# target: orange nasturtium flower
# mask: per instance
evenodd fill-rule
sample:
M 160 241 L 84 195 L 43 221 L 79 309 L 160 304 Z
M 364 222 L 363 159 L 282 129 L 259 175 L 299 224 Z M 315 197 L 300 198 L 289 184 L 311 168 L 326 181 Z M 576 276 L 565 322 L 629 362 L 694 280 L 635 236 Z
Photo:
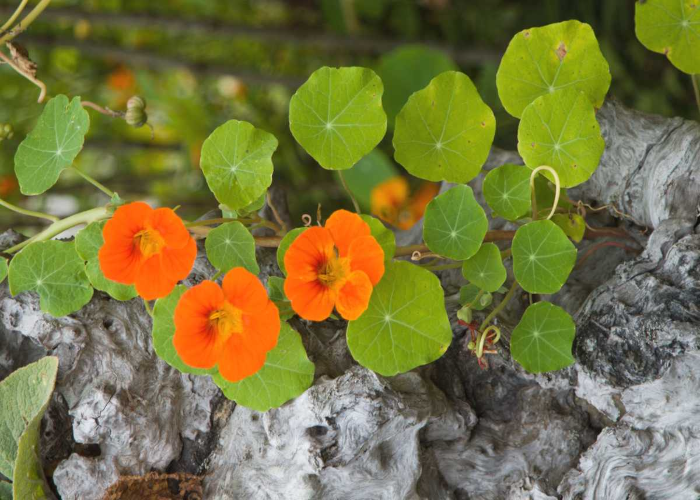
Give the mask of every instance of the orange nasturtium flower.
M 304 319 L 321 321 L 329 317 L 334 307 L 343 318 L 350 320 L 357 319 L 367 308 L 374 287 L 384 275 L 384 251 L 371 234 L 369 225 L 356 214 L 343 210 L 333 212 L 324 227 L 309 227 L 294 240 L 285 254 L 284 261 L 288 275 L 284 285 L 285 292 L 295 312 Z
M 237 267 L 228 272 L 224 278 L 221 286 L 214 282 L 207 280 L 186 291 L 179 300 L 174 313 L 175 330 L 173 344 L 182 361 L 193 367 L 208 369 L 218 364 L 219 373 L 227 380 L 235 382 L 252 375 L 263 367 L 267 353 L 276 346 L 280 331 L 280 321 L 278 309 L 268 297 L 266 290 L 256 276 L 243 268 Z
M 135 202 L 119 207 L 103 229 L 104 244 L 99 251 L 99 259 L 101 270 L 108 279 L 125 284 L 135 284 L 137 293 L 147 301 L 167 296 L 179 281 L 187 277 L 192 269 L 197 252 L 196 244 L 181 219 L 169 208 L 153 209 L 144 202 Z
M 389 179 L 375 186 L 371 193 L 371 212 L 386 222 L 402 229 L 409 229 L 422 218 L 428 204 L 437 194 L 439 190 L 439 185 L 435 183 L 425 183 L 410 197 L 408 181 L 403 176 L 397 176 Z

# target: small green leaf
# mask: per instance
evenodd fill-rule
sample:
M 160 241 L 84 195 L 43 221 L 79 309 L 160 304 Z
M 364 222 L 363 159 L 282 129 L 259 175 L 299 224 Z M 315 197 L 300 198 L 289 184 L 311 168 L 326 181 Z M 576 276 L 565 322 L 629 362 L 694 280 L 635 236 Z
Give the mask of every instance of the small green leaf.
M 381 103 L 383 90 L 382 82 L 372 70 L 365 68 L 335 68 L 323 67 L 313 73 L 307 81 L 299 88 L 290 101 L 289 119 L 291 132 L 298 143 L 324 168 L 332 170 L 343 170 L 351 167 L 372 150 L 386 134 L 387 120 Z
M 89 114 L 82 108 L 79 96 L 70 102 L 66 96 L 58 95 L 47 103 L 34 128 L 19 146 L 15 158 L 15 171 L 22 193 L 26 195 L 34 195 L 43 193 L 55 184 L 63 170 L 70 167 L 83 146 L 85 135 L 89 128 Z
M 201 167 L 209 187 L 218 201 L 233 210 L 238 210 L 250 205 L 266 192 L 272 181 L 273 165 L 271 158 L 279 143 L 272 134 L 256 128 L 248 122 L 230 120 L 217 128 L 203 143 L 201 157 Z
M 550 219 L 563 230 L 566 235 L 576 242 L 580 242 L 582 240 L 586 230 L 586 224 L 584 218 L 577 214 L 570 213 L 572 214 L 556 214 Z
M 398 169 L 387 155 L 378 149 L 375 149 L 360 160 L 350 169 L 343 172 L 343 176 L 350 190 L 355 197 L 363 211 L 369 212 L 371 208 L 371 193 L 374 187 L 387 180 L 399 175 Z
M 286 322 L 282 322 L 280 334 L 277 346 L 267 354 L 266 362 L 262 369 L 256 373 L 238 382 L 233 383 L 226 380 L 218 373 L 212 376 L 213 381 L 221 388 L 225 396 L 240 405 L 263 412 L 280 406 L 287 401 L 300 395 L 313 384 L 315 366 L 308 358 L 299 334 L 289 326 Z
M 486 202 L 496 215 L 512 221 L 519 219 L 530 210 L 531 206 L 529 178 L 530 180 L 531 170 L 521 165 L 507 164 L 489 171 L 483 182 L 483 191 Z
M 349 322 L 347 330 L 347 341 L 351 354 L 360 364 L 385 376 L 391 376 L 434 361 L 443 355 L 452 341 L 452 332 L 445 308 L 443 290 L 438 279 L 433 273 L 407 262 L 395 261 L 387 264 L 384 276 L 373 291 L 368 308 L 358 319 Z
M 237 215 L 241 216 L 245 216 L 252 213 L 257 212 L 262 209 L 265 204 L 267 193 L 265 190 L 258 198 L 248 205 L 242 208 L 237 211 Z
M 478 252 L 488 228 L 488 222 L 484 211 L 476 200 L 470 187 L 465 185 L 458 185 L 433 199 L 428 205 L 425 212 L 423 235 L 425 242 L 431 251 L 440 255 L 456 260 L 466 260 Z
M 370 226 L 371 234 L 377 241 L 384 251 L 384 259 L 386 263 L 393 258 L 396 247 L 395 234 L 389 229 L 378 219 L 372 216 L 361 213 L 360 217 Z
M 295 315 L 295 313 L 291 306 L 291 304 L 284 291 L 284 278 L 276 276 L 269 276 L 267 282 L 267 286 L 269 298 L 274 302 L 278 309 L 281 321 L 286 321 Z
M 0 500 L 13 500 L 12 484 L 4 481 L 0 480 Z
M 474 256 L 464 262 L 462 268 L 463 276 L 468 280 L 483 290 L 490 292 L 495 292 L 502 286 L 506 279 L 506 270 L 503 264 L 499 248 L 494 243 L 485 243 Z
M 282 239 L 279 245 L 277 252 L 277 261 L 280 269 L 285 276 L 287 275 L 284 263 L 284 257 L 288 249 L 293 242 L 307 227 L 301 227 L 299 228 L 295 228 L 289 231 Z
M 215 268 L 225 273 L 235 267 L 243 267 L 252 273 L 257 275 L 260 271 L 256 259 L 254 238 L 241 222 L 229 222 L 212 229 L 207 236 L 205 246 L 208 259 Z
M 644 2 L 635 2 L 635 21 L 637 38 L 648 49 L 652 51 L 665 54 L 673 65 L 680 70 L 689 74 L 700 74 L 700 68 L 700 9 L 700 4 L 695 0 L 648 0 Z
M 491 292 L 485 292 L 480 295 L 481 289 L 474 284 L 471 283 L 460 288 L 460 304 L 468 307 L 473 310 L 480 311 L 491 305 L 493 298 Z
M 570 315 L 561 308 L 548 302 L 538 302 L 528 307 L 517 326 L 513 331 L 510 343 L 512 356 L 518 362 L 530 373 L 539 373 L 561 369 L 574 363 L 575 361 L 572 354 L 572 347 L 575 335 L 575 325 Z
M 408 172 L 420 178 L 432 181 L 446 180 L 450 182 L 464 183 L 477 176 L 488 156 L 494 138 L 496 125 L 493 112 L 481 99 L 476 88 L 469 77 L 459 72 L 451 71 L 444 73 L 433 79 L 426 88 L 412 95 L 397 117 L 393 142 L 396 161 L 405 167 Z
M 562 187 L 573 187 L 587 180 L 598 167 L 605 146 L 596 117 L 594 109 L 584 94 L 573 89 L 567 89 L 540 97 L 524 110 L 518 130 L 518 150 L 529 169 L 534 169 L 542 165 L 551 166 L 558 174 Z M 548 171 L 541 172 L 550 180 L 555 180 Z
M 76 251 L 74 242 L 51 241 L 35 242 L 26 247 L 12 259 L 9 268 L 9 282 L 10 290 L 13 296 L 26 291 L 33 291 L 39 293 L 41 310 L 57 317 L 64 316 L 78 310 L 90 301 L 93 294 L 93 289 L 89 282 L 85 273 L 84 263 Z
M 517 230 L 512 242 L 513 269 L 516 279 L 525 291 L 530 293 L 549 294 L 556 293 L 563 286 L 575 264 L 577 253 L 576 249 L 561 228 L 549 220 L 538 220 L 524 225 Z
M 75 244 L 76 250 L 82 259 L 86 261 L 85 270 L 87 277 L 94 288 L 105 292 L 115 299 L 121 301 L 131 300 L 138 295 L 133 285 L 127 285 L 110 280 L 104 276 L 99 263 L 98 252 L 101 247 L 104 243 L 102 232 L 106 221 L 99 221 L 90 224 L 76 235 L 75 240 Z
M 584 92 L 592 104 L 599 108 L 602 104 L 611 82 L 611 77 L 608 64 L 601 52 L 593 30 L 589 25 L 575 20 L 571 20 L 521 31 L 512 39 L 502 59 L 497 75 L 497 86 L 500 99 L 507 112 L 519 118 L 527 106 L 540 96 L 553 93 L 559 89 L 570 88 Z
M 3 258 L 0 258 L 0 283 L 2 283 L 7 275 L 8 269 L 7 259 Z

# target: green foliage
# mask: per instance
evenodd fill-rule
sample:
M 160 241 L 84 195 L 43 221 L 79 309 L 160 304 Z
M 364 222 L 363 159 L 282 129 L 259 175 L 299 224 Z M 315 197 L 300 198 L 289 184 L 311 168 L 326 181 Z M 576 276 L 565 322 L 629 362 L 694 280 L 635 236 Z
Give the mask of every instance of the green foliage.
M 464 262 L 462 268 L 463 276 L 472 283 L 482 289 L 488 292 L 495 292 L 502 286 L 506 279 L 507 275 L 506 270 L 503 264 L 499 248 L 494 243 L 485 243 L 474 256 Z
M 0 480 L 0 500 L 13 500 L 12 485 L 13 484 Z
M 433 199 L 427 206 L 424 217 L 423 237 L 429 249 L 434 253 L 457 260 L 465 260 L 476 254 L 482 243 L 488 227 L 488 222 L 484 211 L 475 199 L 472 189 L 465 185 L 458 185 Z
M 395 236 L 393 232 L 385 226 L 379 219 L 365 214 L 361 214 L 360 217 L 370 226 L 371 234 L 377 241 L 384 251 L 384 259 L 386 263 L 393 258 L 395 252 L 396 246 Z
M 506 164 L 490 171 L 485 177 L 483 183 L 483 192 L 486 202 L 492 210 L 494 216 L 499 216 L 512 221 L 519 219 L 531 209 L 530 188 L 529 182 L 531 171 L 522 165 Z
M 430 272 L 407 262 L 397 261 L 387 264 L 385 274 L 372 293 L 368 309 L 356 320 L 348 322 L 347 341 L 351 354 L 360 364 L 385 376 L 391 376 L 431 362 L 443 355 L 452 341 L 452 332 L 444 304 L 444 294 L 438 278 Z
M 433 79 L 426 88 L 413 94 L 396 118 L 396 127 L 393 141 L 396 161 L 405 167 L 408 172 L 420 178 L 432 181 L 446 180 L 450 182 L 464 183 L 476 177 L 487 158 L 494 138 L 496 124 L 493 112 L 481 99 L 476 88 L 467 75 L 450 70 Z
M 284 291 L 284 278 L 276 276 L 270 276 L 267 280 L 267 287 L 269 298 L 274 302 L 278 309 L 281 321 L 285 321 L 296 315 L 292 308 L 291 304 Z
M 205 246 L 208 259 L 215 268 L 225 273 L 235 267 L 243 267 L 254 274 L 258 274 L 260 270 L 256 260 L 255 241 L 249 230 L 241 223 L 236 221 L 223 224 L 211 230 L 207 236 Z
M 375 149 L 360 160 L 351 168 L 343 173 L 344 178 L 349 188 L 355 197 L 363 211 L 369 212 L 371 207 L 371 192 L 374 187 L 383 182 L 399 175 L 398 170 L 388 156 L 379 149 Z
M 387 124 L 386 116 L 381 104 L 383 89 L 382 82 L 374 72 L 366 68 L 335 68 L 323 67 L 313 73 L 307 81 L 298 90 L 291 99 L 289 113 L 290 129 L 295 139 L 322 167 L 331 170 L 344 170 L 350 168 L 373 149 L 385 135 Z
M 0 257 L 0 283 L 2 283 L 7 275 L 8 269 L 7 259 Z
M 304 226 L 299 228 L 295 228 L 289 231 L 282 239 L 277 250 L 277 259 L 278 265 L 283 274 L 286 276 L 286 269 L 284 263 L 284 256 L 286 252 L 293 242 L 306 228 Z
M 493 298 L 490 292 L 481 293 L 482 291 L 476 284 L 471 283 L 460 288 L 460 296 L 459 301 L 463 306 L 467 306 L 473 310 L 480 311 L 491 305 Z
M 605 146 L 595 114 L 595 111 L 585 94 L 574 89 L 565 89 L 555 93 L 541 96 L 524 110 L 518 131 L 518 150 L 529 169 L 534 169 L 542 165 L 551 166 L 558 174 L 562 187 L 573 187 L 587 180 L 597 168 Z M 546 177 L 553 181 L 550 172 L 542 172 Z
M 93 289 L 85 273 L 84 263 L 76 251 L 74 243 L 51 240 L 43 242 L 35 242 L 26 247 L 12 259 L 9 268 L 9 282 L 10 290 L 13 296 L 26 291 L 33 291 L 39 293 L 41 310 L 57 317 L 63 316 L 81 309 L 92 297 Z
M 299 334 L 289 326 L 286 322 L 282 322 L 279 339 L 276 347 L 268 353 L 265 364 L 260 371 L 238 382 L 229 382 L 217 373 L 212 376 L 213 381 L 221 388 L 225 396 L 240 405 L 262 412 L 279 406 L 303 393 L 313 382 L 315 366 L 308 358 Z
M 517 34 L 511 41 L 502 59 L 497 75 L 497 86 L 500 99 L 508 113 L 519 118 L 527 106 L 541 96 L 553 93 L 559 89 L 570 88 L 584 92 L 592 104 L 597 107 L 601 106 L 610 85 L 611 77 L 608 64 L 601 52 L 593 30 L 589 25 L 575 20 L 571 20 L 537 28 L 527 29 Z
M 133 285 L 127 285 L 110 280 L 105 277 L 100 267 L 98 255 L 99 250 L 104 243 L 102 232 L 106 221 L 92 222 L 75 236 L 75 248 L 80 257 L 85 261 L 85 272 L 87 277 L 94 288 L 105 292 L 117 300 L 124 301 L 132 299 L 138 295 Z
M 680 70 L 689 74 L 700 74 L 700 15 L 700 4 L 695 0 L 648 0 L 635 2 L 635 21 L 637 38 L 648 49 L 656 52 L 665 54 L 673 65 Z
M 586 229 L 586 223 L 583 217 L 577 214 L 569 214 L 556 214 L 550 219 L 563 230 L 565 234 L 575 242 L 579 242 L 583 239 Z
M 277 139 L 272 135 L 246 122 L 234 120 L 230 120 L 217 128 L 203 143 L 201 155 L 201 167 L 209 187 L 218 201 L 233 210 L 239 210 L 252 204 L 263 195 L 272 182 L 273 164 L 271 158 L 278 145 Z
M 557 293 L 566 281 L 575 264 L 577 251 L 562 229 L 550 220 L 538 220 L 524 225 L 517 230 L 512 243 L 513 271 L 518 282 L 524 290 L 530 293 L 548 294 Z
M 548 302 L 538 302 L 528 307 L 519 323 L 513 331 L 510 344 L 512 357 L 521 364 L 528 372 L 535 373 L 557 370 L 570 365 L 575 362 L 571 351 L 575 335 L 575 325 L 570 315 L 561 308 Z
M 70 103 L 66 96 L 60 94 L 47 103 L 35 127 L 20 145 L 15 156 L 15 171 L 22 193 L 26 195 L 34 195 L 43 193 L 55 184 L 63 170 L 70 167 L 83 146 L 84 138 L 89 128 L 89 117 L 87 112 L 82 108 L 80 98 L 76 96 Z

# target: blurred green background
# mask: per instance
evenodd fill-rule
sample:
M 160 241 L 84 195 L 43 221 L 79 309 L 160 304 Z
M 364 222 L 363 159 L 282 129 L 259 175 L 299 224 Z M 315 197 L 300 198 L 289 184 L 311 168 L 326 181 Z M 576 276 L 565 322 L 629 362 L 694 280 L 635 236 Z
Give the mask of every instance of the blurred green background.
M 234 117 L 274 133 L 281 143 L 275 155 L 275 184 L 286 188 L 294 221 L 303 213 L 314 213 L 320 202 L 326 214 L 336 207 L 350 207 L 334 173 L 322 170 L 292 139 L 287 120 L 288 101 L 298 86 L 318 67 L 360 65 L 377 69 L 385 84 L 384 102 L 391 119 L 409 93 L 424 86 L 433 74 L 456 66 L 472 78 L 497 117 L 496 146 L 514 149 L 518 122 L 503 111 L 496 92 L 495 77 L 500 57 L 512 36 L 522 29 L 575 18 L 593 25 L 613 75 L 610 94 L 631 107 L 659 114 L 698 118 L 689 77 L 675 70 L 663 56 L 647 51 L 634 37 L 634 0 L 166 0 L 54 0 L 37 21 L 16 39 L 28 49 L 52 95 L 65 92 L 121 111 L 132 94 L 144 96 L 155 135 L 146 127 L 138 129 L 90 111 L 92 126 L 78 166 L 129 199 L 139 198 L 170 206 L 182 205 L 181 215 L 192 219 L 217 206 L 197 166 L 202 142 L 215 127 Z M 38 89 L 8 68 L 0 65 L 0 122 L 13 125 L 14 138 L 0 142 L 0 197 L 29 208 L 54 212 L 70 212 L 105 202 L 102 194 L 67 171 L 49 195 L 27 200 L 19 194 L 13 174 L 13 156 L 20 141 L 32 127 L 43 106 L 36 104 Z M 10 226 L 30 231 L 43 223 L 1 209 L 0 231 Z M 10 16 L 20 0 L 0 0 L 0 21 Z M 392 158 L 391 132 L 378 148 Z

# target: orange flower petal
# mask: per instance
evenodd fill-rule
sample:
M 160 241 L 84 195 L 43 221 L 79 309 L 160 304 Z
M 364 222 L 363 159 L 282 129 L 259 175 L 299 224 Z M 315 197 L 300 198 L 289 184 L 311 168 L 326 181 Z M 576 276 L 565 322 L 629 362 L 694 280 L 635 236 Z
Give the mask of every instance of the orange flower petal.
M 410 207 L 414 221 L 421 219 L 429 202 L 438 194 L 440 187 L 439 183 L 424 183 L 414 195 L 410 203 Z
M 185 279 L 191 273 L 197 254 L 197 245 L 193 238 L 189 238 L 189 240 L 183 248 L 176 248 L 166 247 L 161 251 L 162 263 L 164 271 L 170 279 L 177 281 Z
M 320 321 L 327 319 L 330 315 L 333 309 L 337 295 L 333 290 L 322 285 L 317 281 L 307 281 L 288 277 L 285 281 L 284 286 L 285 293 L 291 302 L 292 307 L 299 316 L 307 320 Z
M 223 292 L 217 284 L 211 281 L 205 281 L 188 290 L 182 295 L 174 311 L 175 333 L 173 340 L 173 344 L 180 358 L 188 365 L 199 368 L 212 368 L 217 362 L 222 346 L 217 346 L 215 333 L 210 327 L 209 317 L 212 311 L 220 308 L 225 299 Z
M 285 254 L 284 261 L 288 276 L 305 281 L 313 281 L 317 279 L 319 267 L 334 256 L 334 245 L 332 236 L 325 228 L 317 227 L 310 227 L 300 234 L 293 242 Z
M 140 253 L 133 244 L 133 240 L 121 240 L 106 244 L 101 247 L 98 253 L 98 257 L 101 269 L 103 273 L 108 279 L 125 284 L 134 284 L 143 260 Z
M 152 300 L 167 296 L 173 289 L 177 283 L 178 279 L 173 279 L 169 274 L 168 270 L 163 264 L 162 254 L 157 254 L 145 261 L 142 265 L 135 281 L 136 291 L 144 300 Z
M 406 179 L 400 175 L 389 179 L 375 186 L 372 190 L 370 196 L 370 201 L 371 213 L 385 219 L 395 219 L 398 210 L 408 198 L 409 194 L 409 185 Z M 390 222 L 396 222 L 393 220 L 387 220 Z
M 116 242 L 124 243 L 126 239 L 131 244 L 135 234 L 145 228 L 145 222 L 153 211 L 151 207 L 145 203 L 141 202 L 133 202 L 119 207 L 115 212 L 111 219 L 107 221 L 103 230 L 103 237 L 106 245 Z
M 350 261 L 351 271 L 361 270 L 369 277 L 372 285 L 376 285 L 380 281 L 385 271 L 384 260 L 384 251 L 374 237 L 370 236 L 366 236 L 357 239 L 351 243 L 348 255 Z
M 250 338 L 251 342 L 255 342 L 257 348 L 266 352 L 272 350 L 277 344 L 281 326 L 278 309 L 272 301 L 268 300 L 264 308 L 253 314 L 244 316 L 245 332 L 245 336 Z
M 325 227 L 331 234 L 335 245 L 338 250 L 340 257 L 345 257 L 349 250 L 350 244 L 355 240 L 361 237 L 370 235 L 371 231 L 369 225 L 361 219 L 358 215 L 345 210 L 338 210 L 331 215 L 326 222 Z M 307 229 L 302 235 L 308 233 Z
M 227 301 L 237 308 L 248 314 L 256 314 L 265 309 L 269 301 L 267 292 L 258 278 L 252 273 L 241 267 L 237 267 L 229 271 L 225 276 L 222 283 L 223 291 Z
M 355 320 L 367 309 L 373 288 L 369 278 L 363 271 L 355 271 L 348 276 L 348 280 L 339 292 L 336 302 L 336 307 L 341 316 L 347 320 Z
M 191 240 L 193 240 L 183 222 L 171 208 L 160 208 L 152 211 L 148 220 L 151 226 L 159 232 L 164 239 L 167 246 L 174 248 L 182 248 L 189 244 Z
M 219 357 L 218 364 L 219 373 L 227 380 L 233 382 L 237 382 L 252 375 L 261 369 L 265 362 L 266 356 L 266 352 L 258 349 L 253 345 L 247 342 L 244 335 L 237 335 L 233 334 L 224 347 Z

